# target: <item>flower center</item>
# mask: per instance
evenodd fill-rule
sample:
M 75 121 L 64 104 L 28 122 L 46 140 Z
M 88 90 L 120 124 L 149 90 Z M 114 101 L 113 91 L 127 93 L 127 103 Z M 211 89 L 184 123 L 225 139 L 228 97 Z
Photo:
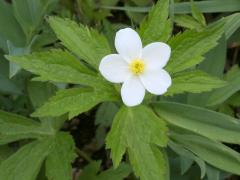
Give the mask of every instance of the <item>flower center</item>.
M 130 70 L 133 74 L 137 75 L 143 73 L 143 72 L 145 68 L 145 64 L 143 60 L 139 59 L 136 59 L 132 60 L 132 61 L 129 65 Z

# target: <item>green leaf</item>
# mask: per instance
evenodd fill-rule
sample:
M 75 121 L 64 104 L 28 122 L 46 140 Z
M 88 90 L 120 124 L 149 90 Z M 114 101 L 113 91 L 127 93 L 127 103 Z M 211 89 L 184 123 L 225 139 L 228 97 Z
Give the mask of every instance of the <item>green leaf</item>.
M 35 109 L 39 108 L 41 106 L 51 97 L 56 94 L 57 88 L 57 87 L 51 83 L 41 82 L 30 81 L 27 85 L 27 89 L 28 91 L 29 97 L 34 108 Z M 42 125 L 45 128 L 53 131 L 58 130 L 61 128 L 64 122 L 67 118 L 63 116 L 55 118 L 40 118 Z
M 209 91 L 213 89 L 222 87 L 226 85 L 227 83 L 215 77 L 208 75 L 208 74 L 198 70 L 194 70 L 196 71 L 184 72 L 176 74 L 176 77 L 173 77 L 173 81 L 172 84 L 165 95 L 171 95 L 178 94 L 186 92 L 198 93 L 203 92 Z
M 117 169 L 112 168 L 105 171 L 104 171 L 98 175 L 98 179 L 96 180 L 113 180 L 111 179 L 117 180 L 121 180 L 128 176 L 130 174 L 131 170 L 130 166 L 126 164 L 122 163 L 121 163 Z
M 159 103 L 153 103 L 153 107 L 155 111 L 158 115 L 169 123 L 174 125 L 204 136 L 212 139 L 230 143 L 240 143 L 239 137 L 240 133 L 240 124 L 239 120 L 223 114 L 217 112 L 202 108 L 194 106 L 183 104 L 171 102 L 161 102 Z
M 11 113 L 5 112 L 0 110 L 0 144 L 4 144 L 18 140 L 26 138 L 37 138 L 47 134 L 48 132 L 41 129 L 40 123 L 37 122 L 19 115 L 18 115 Z
M 208 73 L 208 74 L 221 78 L 223 78 L 223 74 L 226 61 L 227 42 L 226 41 L 225 36 L 221 36 L 223 37 L 219 40 L 219 44 L 213 49 L 206 54 L 206 56 L 205 60 L 201 62 L 197 68 Z M 187 100 L 188 104 L 200 106 L 205 107 L 207 103 L 209 97 L 208 96 L 215 92 L 213 91 L 210 92 L 198 94 L 189 94 L 187 98 Z M 229 85 L 228 82 L 227 85 Z
M 239 0 L 206 0 L 202 1 L 196 1 L 195 4 L 199 9 L 201 12 L 205 13 L 228 12 L 239 11 L 240 9 Z M 139 7 L 135 6 L 129 7 L 109 6 L 102 6 L 103 9 L 108 9 L 125 11 L 138 12 L 146 13 L 147 12 L 152 8 L 148 6 L 146 7 Z M 178 3 L 174 3 L 172 8 L 174 8 L 174 13 L 177 14 L 186 14 L 191 13 L 191 2 L 180 2 Z
M 48 52 L 33 53 L 35 54 L 20 56 L 6 56 L 7 59 L 18 64 L 23 68 L 35 74 L 40 75 L 34 80 L 43 81 L 51 81 L 63 83 L 67 83 L 80 84 L 92 86 L 99 84 L 100 78 L 98 78 L 92 73 L 73 56 L 69 52 L 60 50 L 52 50 Z
M 201 25 L 206 26 L 206 21 L 204 15 L 202 13 L 194 3 L 192 1 L 191 7 L 192 15 Z
M 41 82 L 30 81 L 27 86 L 29 97 L 32 103 L 34 108 L 37 108 L 43 105 L 47 99 L 54 95 L 57 90 L 57 87 L 51 83 Z
M 9 79 L 0 73 L 0 92 L 6 94 L 21 94 L 21 91 L 19 87 Z
M 10 81 L 9 76 L 9 64 L 7 60 L 2 56 L 4 55 L 0 53 L 0 92 L 6 94 L 21 94 L 21 88 L 20 88 L 18 83 L 12 79 Z
M 87 180 L 85 179 L 92 180 L 121 180 L 128 176 L 128 175 L 131 171 L 131 169 L 129 165 L 122 163 L 119 167 L 115 169 L 111 168 L 102 172 L 98 173 L 100 170 L 101 161 L 93 161 L 85 167 L 84 168 L 82 172 L 80 173 L 79 180 Z
M 212 106 L 220 104 L 227 100 L 227 99 L 235 93 L 240 90 L 240 70 L 238 66 L 236 65 L 237 66 L 233 66 L 226 75 L 226 81 L 228 82 L 227 86 L 223 87 L 212 92 L 211 96 L 208 99 L 207 104 L 208 106 Z
M 226 39 L 228 40 L 234 33 L 235 32 L 239 29 L 240 25 L 240 13 L 237 13 L 233 14 L 229 16 L 226 17 L 225 32 Z
M 95 180 L 98 172 L 100 170 L 101 162 L 102 161 L 94 161 L 92 162 L 91 162 L 87 165 L 85 166 L 83 170 L 79 176 L 79 180 L 84 180 L 86 179 L 91 180 Z
M 119 109 L 117 105 L 113 103 L 109 102 L 107 102 L 102 104 L 101 104 L 98 109 L 96 113 L 95 124 L 98 125 L 109 126 L 111 125 L 114 118 L 114 117 L 118 111 Z
M 211 140 L 207 138 L 195 135 L 189 135 L 171 134 L 171 138 L 180 143 L 186 148 L 191 151 L 210 164 L 222 170 L 230 172 L 234 174 L 240 174 L 239 170 L 240 168 L 240 154 L 234 151 L 228 147 L 218 142 Z
M 40 25 L 42 23 L 44 15 L 45 15 L 57 4 L 58 0 L 33 0 L 35 1 L 29 0 L 24 0 L 26 1 L 18 0 L 13 0 L 12 4 L 13 4 L 14 15 L 24 31 L 24 32 L 28 39 L 28 41 L 30 41 L 33 35 L 33 34 Z
M 87 111 L 96 105 L 101 102 L 106 101 L 116 100 L 117 96 L 113 95 L 112 95 L 108 92 L 100 91 L 102 92 L 96 91 L 92 90 L 94 89 L 84 88 L 73 88 L 71 89 L 61 90 L 57 92 L 56 96 L 52 97 L 48 102 L 41 107 L 34 113 L 31 115 L 35 117 L 54 116 L 58 116 L 62 115 L 66 113 L 69 113 L 69 119 L 83 112 Z
M 164 122 L 160 119 L 148 108 L 144 106 L 139 106 L 132 108 L 122 107 L 115 117 L 112 127 L 106 139 L 106 144 L 108 149 L 111 149 L 111 157 L 116 168 L 119 164 L 125 151 L 127 151 L 129 156 L 130 162 L 136 175 L 145 180 L 155 180 L 164 179 L 167 175 L 166 164 L 165 159 L 161 151 L 156 147 L 158 146 L 163 147 L 167 145 L 168 138 L 167 137 L 167 128 Z
M 111 53 L 111 50 L 108 43 L 107 39 L 96 31 L 83 26 L 84 25 L 79 25 L 73 21 L 56 17 L 50 17 L 48 20 L 52 28 L 55 32 L 57 36 L 62 42 L 64 46 L 65 46 L 74 53 L 87 62 L 92 65 L 97 69 L 100 61 L 104 56 Z
M 159 0 L 149 13 L 148 17 L 143 21 L 140 25 L 139 33 L 142 39 L 144 45 L 151 43 L 151 42 L 160 41 L 166 42 L 170 36 L 171 34 L 171 24 L 169 20 L 166 18 L 168 18 L 169 10 L 169 0 Z
M 217 45 L 217 41 L 221 36 L 223 32 L 223 21 L 219 21 L 219 22 L 206 28 L 200 32 L 193 30 L 186 31 L 181 34 L 178 34 L 170 39 L 169 44 L 172 49 L 172 52 L 170 60 L 166 67 L 167 71 L 171 72 L 169 73 L 174 73 L 179 72 L 194 66 L 199 63 L 204 59 L 203 55 L 209 51 L 211 49 Z
M 5 160 L 12 154 L 14 153 L 14 149 L 8 145 L 1 145 L 0 148 L 0 164 Z
M 40 169 L 42 163 L 50 151 L 52 147 L 51 142 L 52 142 L 50 138 L 49 139 L 45 139 L 40 141 L 35 141 L 26 145 L 18 150 L 16 153 L 11 156 L 6 160 L 0 164 L 0 177 L 5 180 L 11 180 L 15 179 L 22 180 L 35 180 L 37 176 Z
M 199 158 L 190 151 L 184 148 L 183 146 L 172 141 L 169 141 L 169 144 L 168 144 L 171 149 L 175 152 L 182 157 L 184 157 L 181 159 L 191 159 L 191 160 L 196 162 L 200 168 L 201 172 L 201 178 L 203 178 L 205 176 L 206 172 L 206 166 L 205 162 L 201 159 Z M 185 169 L 183 169 L 181 174 L 184 174 L 187 170 L 191 167 L 192 163 L 190 163 L 190 167 L 189 166 Z
M 12 8 L 10 4 L 9 4 L 4 1 L 0 1 L 0 42 L 0 48 L 3 48 L 6 53 L 7 51 L 7 40 L 11 41 L 15 46 L 24 46 L 25 42 L 25 36 L 20 26 L 16 20 L 13 14 Z
M 58 133 L 56 136 L 53 144 L 54 148 L 51 152 L 47 157 L 45 166 L 46 170 L 46 175 L 49 179 L 58 180 L 71 180 L 72 178 L 72 168 L 71 164 L 75 158 L 76 156 L 75 151 L 75 147 L 74 142 L 71 136 L 66 133 Z
M 204 29 L 202 28 L 204 27 L 191 16 L 187 15 L 179 15 L 175 17 L 174 16 L 174 21 L 178 26 L 183 27 L 190 29 L 195 29 L 197 31 Z
M 222 1 L 216 0 L 206 0 L 202 1 L 198 1 L 194 2 L 194 3 L 198 9 L 202 12 L 208 13 L 217 12 L 228 12 L 239 11 L 240 9 L 239 1 L 237 0 L 220 0 Z M 179 3 L 175 3 L 174 7 L 175 5 L 174 12 L 184 14 L 192 12 L 191 11 L 191 6 L 192 2 L 181 2 Z
M 29 54 L 30 52 L 30 46 L 24 47 L 15 47 L 14 44 L 13 44 L 9 41 L 7 41 L 8 48 L 9 54 L 10 55 L 20 55 Z M 11 78 L 17 74 L 21 69 L 21 67 L 17 64 L 13 62 L 10 62 L 9 65 L 9 77 Z
M 76 157 L 74 153 L 75 150 L 73 140 L 69 134 L 60 132 L 58 133 L 49 135 L 49 136 L 39 139 L 21 147 L 17 152 L 12 155 L 7 159 L 0 164 L 0 177 L 6 180 L 11 180 L 15 179 L 24 180 L 35 180 L 41 168 L 43 162 L 46 162 L 45 169 L 46 167 L 46 174 L 49 179 L 64 180 L 70 180 L 72 171 L 71 164 L 74 158 Z
M 213 167 L 209 165 L 208 164 L 206 171 L 207 169 L 207 176 L 209 180 L 219 180 L 220 178 L 220 173 L 221 171 L 220 170 Z

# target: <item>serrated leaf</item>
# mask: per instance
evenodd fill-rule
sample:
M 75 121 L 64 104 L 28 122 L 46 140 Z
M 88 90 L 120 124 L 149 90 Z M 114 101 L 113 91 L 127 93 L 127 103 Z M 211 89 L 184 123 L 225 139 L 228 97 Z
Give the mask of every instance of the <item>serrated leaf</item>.
M 125 151 L 127 151 L 129 156 L 130 161 L 134 171 L 137 176 L 144 180 L 153 180 L 166 179 L 164 178 L 167 174 L 166 171 L 166 163 L 162 153 L 156 146 L 166 146 L 168 140 L 167 135 L 167 129 L 164 122 L 160 119 L 148 108 L 144 106 L 139 106 L 132 108 L 122 107 L 115 117 L 111 130 L 108 135 L 106 139 L 106 144 L 108 149 L 111 149 L 111 157 L 116 168 L 119 164 Z
M 158 115 L 169 123 L 174 125 L 204 136 L 212 139 L 217 140 L 224 142 L 234 143 L 238 144 L 240 141 L 238 137 L 240 136 L 240 124 L 239 120 L 227 115 L 206 109 L 190 105 L 171 102 L 161 102 L 157 103 L 153 103 L 153 107 L 155 111 Z
M 48 179 L 57 180 L 71 180 L 72 178 L 72 168 L 71 164 L 74 159 L 76 156 L 75 151 L 75 147 L 74 142 L 71 136 L 66 133 L 58 133 L 55 138 L 53 145 L 54 147 L 50 154 L 47 156 L 46 161 L 45 167 L 46 169 L 46 175 Z
M 15 179 L 22 180 L 35 180 L 40 169 L 42 163 L 50 151 L 52 147 L 51 144 L 51 139 L 47 140 L 48 139 L 45 139 L 40 141 L 35 141 L 26 145 L 18 150 L 17 152 L 8 158 L 8 159 L 1 163 L 0 168 L 0 177 L 5 180 L 11 180 Z
M 211 140 L 207 138 L 195 135 L 189 135 L 171 134 L 171 138 L 180 143 L 185 147 L 191 151 L 210 164 L 220 169 L 236 174 L 240 174 L 239 170 L 240 168 L 240 154 L 234 151 L 230 148 L 218 142 Z
M 196 70 L 194 71 L 189 71 L 176 74 L 176 77 L 173 77 L 173 81 L 172 84 L 165 95 L 171 95 L 178 94 L 186 92 L 197 93 L 203 92 L 210 91 L 213 89 L 222 87 L 226 85 L 227 83 L 224 81 L 216 77 L 208 75 L 208 74 L 203 72 L 203 71 Z
M 62 41 L 63 45 L 65 46 L 74 53 L 87 62 L 92 65 L 97 69 L 100 61 L 104 56 L 111 53 L 111 51 L 110 47 L 106 38 L 100 34 L 95 30 L 87 28 L 80 24 L 80 25 L 68 19 L 64 19 L 57 17 L 51 17 L 47 20 L 50 24 L 50 25 L 56 34 L 58 38 Z
M 170 39 L 169 44 L 172 50 L 172 54 L 171 55 L 170 60 L 166 67 L 167 71 L 173 74 L 174 73 L 179 72 L 194 66 L 199 63 L 204 59 L 203 55 L 209 51 L 211 49 L 217 45 L 217 41 L 221 36 L 224 31 L 224 25 L 223 21 L 219 21 L 219 22 L 206 28 L 200 32 L 198 32 L 194 30 L 190 30 L 186 31 L 181 34 L 178 34 Z
M 72 55 L 69 52 L 60 50 L 52 50 L 48 52 L 33 53 L 35 54 L 20 56 L 6 56 L 8 60 L 9 60 L 18 64 L 23 68 L 35 74 L 40 75 L 34 80 L 43 81 L 51 81 L 63 83 L 68 83 L 88 85 L 94 85 L 99 84 L 100 78 L 98 78 L 93 74 L 91 74 L 89 70 L 84 66 Z
M 46 103 L 41 107 L 34 113 L 31 115 L 35 117 L 54 116 L 58 116 L 62 115 L 66 113 L 69 113 L 69 119 L 83 112 L 87 111 L 99 103 L 103 101 L 107 101 L 116 100 L 116 96 L 106 91 L 107 92 L 101 91 L 101 92 L 88 88 L 73 88 L 71 89 L 61 90 L 57 92 L 56 96 L 53 97 Z
M 226 61 L 227 42 L 226 41 L 224 34 L 220 39 L 219 42 L 219 44 L 213 49 L 206 54 L 206 56 L 205 60 L 201 62 L 197 68 L 198 69 L 208 73 L 209 74 L 216 77 L 223 78 L 223 74 Z M 197 94 L 189 94 L 187 98 L 188 102 L 188 104 L 200 106 L 205 107 L 207 103 L 210 94 L 214 93 L 214 89 L 213 91 L 205 93 Z M 227 82 L 226 86 L 228 86 L 230 84 Z
M 148 17 L 143 21 L 140 25 L 139 33 L 142 39 L 144 45 L 146 45 L 152 42 L 161 41 L 166 42 L 170 36 L 171 34 L 172 26 L 171 28 L 171 23 L 168 19 L 169 9 L 169 0 L 159 0 L 149 13 Z
M 206 21 L 204 15 L 202 13 L 194 3 L 192 1 L 191 5 L 191 9 L 192 15 L 200 24 L 201 22 L 201 25 L 206 26 Z
M 41 138 L 21 147 L 17 152 L 12 155 L 7 159 L 0 164 L 0 177 L 6 180 L 11 180 L 15 179 L 24 180 L 35 180 L 40 170 L 43 163 L 46 162 L 46 173 L 49 179 L 56 180 L 67 179 L 71 180 L 71 174 L 72 170 L 71 165 L 72 162 L 75 157 L 74 150 L 75 150 L 73 140 L 69 134 L 60 132 L 53 134 L 49 134 L 48 136 Z
M 178 26 L 190 29 L 195 29 L 197 31 L 204 29 L 202 28 L 204 27 L 191 16 L 187 15 L 179 15 L 174 17 L 174 21 Z

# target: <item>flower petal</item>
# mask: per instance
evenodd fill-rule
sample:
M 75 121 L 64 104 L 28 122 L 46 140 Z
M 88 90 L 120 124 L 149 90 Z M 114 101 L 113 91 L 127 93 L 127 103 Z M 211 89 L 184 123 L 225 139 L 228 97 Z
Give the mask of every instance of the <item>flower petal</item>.
M 129 62 L 133 59 L 142 57 L 141 56 L 142 48 L 142 43 L 140 38 L 137 32 L 130 28 L 120 29 L 116 34 L 115 41 L 115 46 L 118 53 L 128 62 Z
M 156 69 L 163 68 L 167 63 L 170 57 L 171 52 L 171 48 L 167 44 L 160 42 L 156 42 L 148 45 L 143 48 L 142 57 L 142 59 L 146 62 L 148 70 L 149 69 Z
M 127 62 L 119 55 L 117 54 L 112 54 L 105 56 L 101 61 L 99 67 L 99 69 L 104 78 L 111 82 L 116 83 L 120 83 L 125 81 L 130 75 L 130 73 Z
M 140 78 L 143 84 L 147 91 L 148 91 L 153 94 L 158 95 L 164 94 L 172 83 L 172 81 L 170 75 L 166 71 L 162 69 L 157 69 L 159 70 L 146 71 L 144 74 L 140 75 Z
M 121 96 L 123 101 L 125 105 L 130 106 L 135 106 L 141 104 L 142 100 L 143 101 L 145 93 L 145 89 L 138 76 L 131 76 L 130 78 L 123 83 L 121 90 Z

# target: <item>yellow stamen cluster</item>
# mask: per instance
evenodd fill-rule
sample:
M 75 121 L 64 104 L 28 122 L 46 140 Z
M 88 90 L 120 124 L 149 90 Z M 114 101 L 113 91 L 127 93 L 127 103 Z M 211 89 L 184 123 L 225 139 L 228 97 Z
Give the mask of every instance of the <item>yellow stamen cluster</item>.
M 132 61 L 129 65 L 130 70 L 133 74 L 138 75 L 142 73 L 143 73 L 143 72 L 145 68 L 145 64 L 143 60 L 139 59 L 136 59 L 132 60 Z

